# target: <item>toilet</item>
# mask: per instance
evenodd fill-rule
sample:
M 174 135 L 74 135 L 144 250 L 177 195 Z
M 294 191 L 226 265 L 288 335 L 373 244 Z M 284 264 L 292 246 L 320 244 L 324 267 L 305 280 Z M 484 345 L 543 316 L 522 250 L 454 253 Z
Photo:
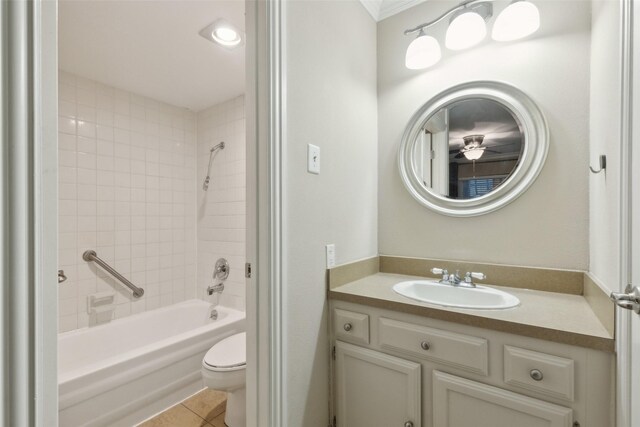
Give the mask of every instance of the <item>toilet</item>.
M 227 401 L 225 418 L 224 422 L 229 427 L 246 427 L 246 384 L 245 380 L 246 364 L 246 333 L 242 332 L 228 337 L 213 345 L 204 357 L 201 369 L 204 385 L 209 388 L 227 392 Z

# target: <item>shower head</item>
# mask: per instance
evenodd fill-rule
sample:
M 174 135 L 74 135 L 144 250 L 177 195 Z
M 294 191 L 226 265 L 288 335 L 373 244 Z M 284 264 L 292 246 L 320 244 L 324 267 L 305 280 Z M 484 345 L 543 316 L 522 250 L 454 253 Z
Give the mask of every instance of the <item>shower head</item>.
M 217 150 L 220 149 L 224 149 L 225 147 L 225 143 L 226 142 L 222 141 L 210 149 L 211 154 L 212 153 Z
M 203 184 L 203 190 L 206 191 L 208 190 L 210 180 L 211 168 L 213 160 L 218 151 L 224 149 L 225 147 L 225 142 L 221 142 L 216 145 L 210 149 L 210 155 L 207 173 L 206 177 Z

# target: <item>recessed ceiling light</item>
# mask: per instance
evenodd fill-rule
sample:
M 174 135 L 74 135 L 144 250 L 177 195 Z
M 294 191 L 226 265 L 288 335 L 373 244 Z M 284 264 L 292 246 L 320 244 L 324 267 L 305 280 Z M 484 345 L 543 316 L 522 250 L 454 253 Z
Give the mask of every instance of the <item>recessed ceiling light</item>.
M 241 45 L 244 39 L 244 34 L 230 23 L 223 19 L 219 19 L 214 22 L 202 30 L 198 33 L 205 38 L 218 44 L 226 48 L 234 48 Z

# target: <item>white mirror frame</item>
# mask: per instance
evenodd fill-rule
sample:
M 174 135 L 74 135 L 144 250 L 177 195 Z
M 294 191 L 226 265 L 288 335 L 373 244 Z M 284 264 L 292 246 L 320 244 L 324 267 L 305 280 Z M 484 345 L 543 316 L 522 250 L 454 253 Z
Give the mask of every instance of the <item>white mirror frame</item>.
M 409 193 L 420 203 L 430 209 L 442 214 L 455 217 L 468 217 L 486 214 L 506 206 L 524 193 L 535 180 L 541 171 L 547 156 L 549 141 L 547 124 L 543 114 L 534 102 L 524 93 L 511 85 L 494 81 L 476 81 L 458 85 L 441 92 L 423 105 L 410 119 L 403 134 L 398 154 L 398 160 L 400 176 Z M 461 200 L 448 198 L 432 191 L 423 185 L 415 170 L 413 159 L 414 148 L 421 130 L 430 117 L 441 109 L 461 100 L 478 98 L 492 100 L 504 106 L 515 116 L 522 127 L 524 136 L 524 148 L 516 168 L 504 182 L 493 191 L 477 198 Z

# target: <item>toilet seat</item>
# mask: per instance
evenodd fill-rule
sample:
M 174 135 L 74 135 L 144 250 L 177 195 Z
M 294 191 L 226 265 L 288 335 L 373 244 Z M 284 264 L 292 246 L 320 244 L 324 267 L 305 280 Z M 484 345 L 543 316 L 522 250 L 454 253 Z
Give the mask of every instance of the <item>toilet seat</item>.
M 206 354 L 203 360 L 203 367 L 208 370 L 219 372 L 228 372 L 246 369 L 246 332 L 242 332 L 228 337 L 213 345 Z

